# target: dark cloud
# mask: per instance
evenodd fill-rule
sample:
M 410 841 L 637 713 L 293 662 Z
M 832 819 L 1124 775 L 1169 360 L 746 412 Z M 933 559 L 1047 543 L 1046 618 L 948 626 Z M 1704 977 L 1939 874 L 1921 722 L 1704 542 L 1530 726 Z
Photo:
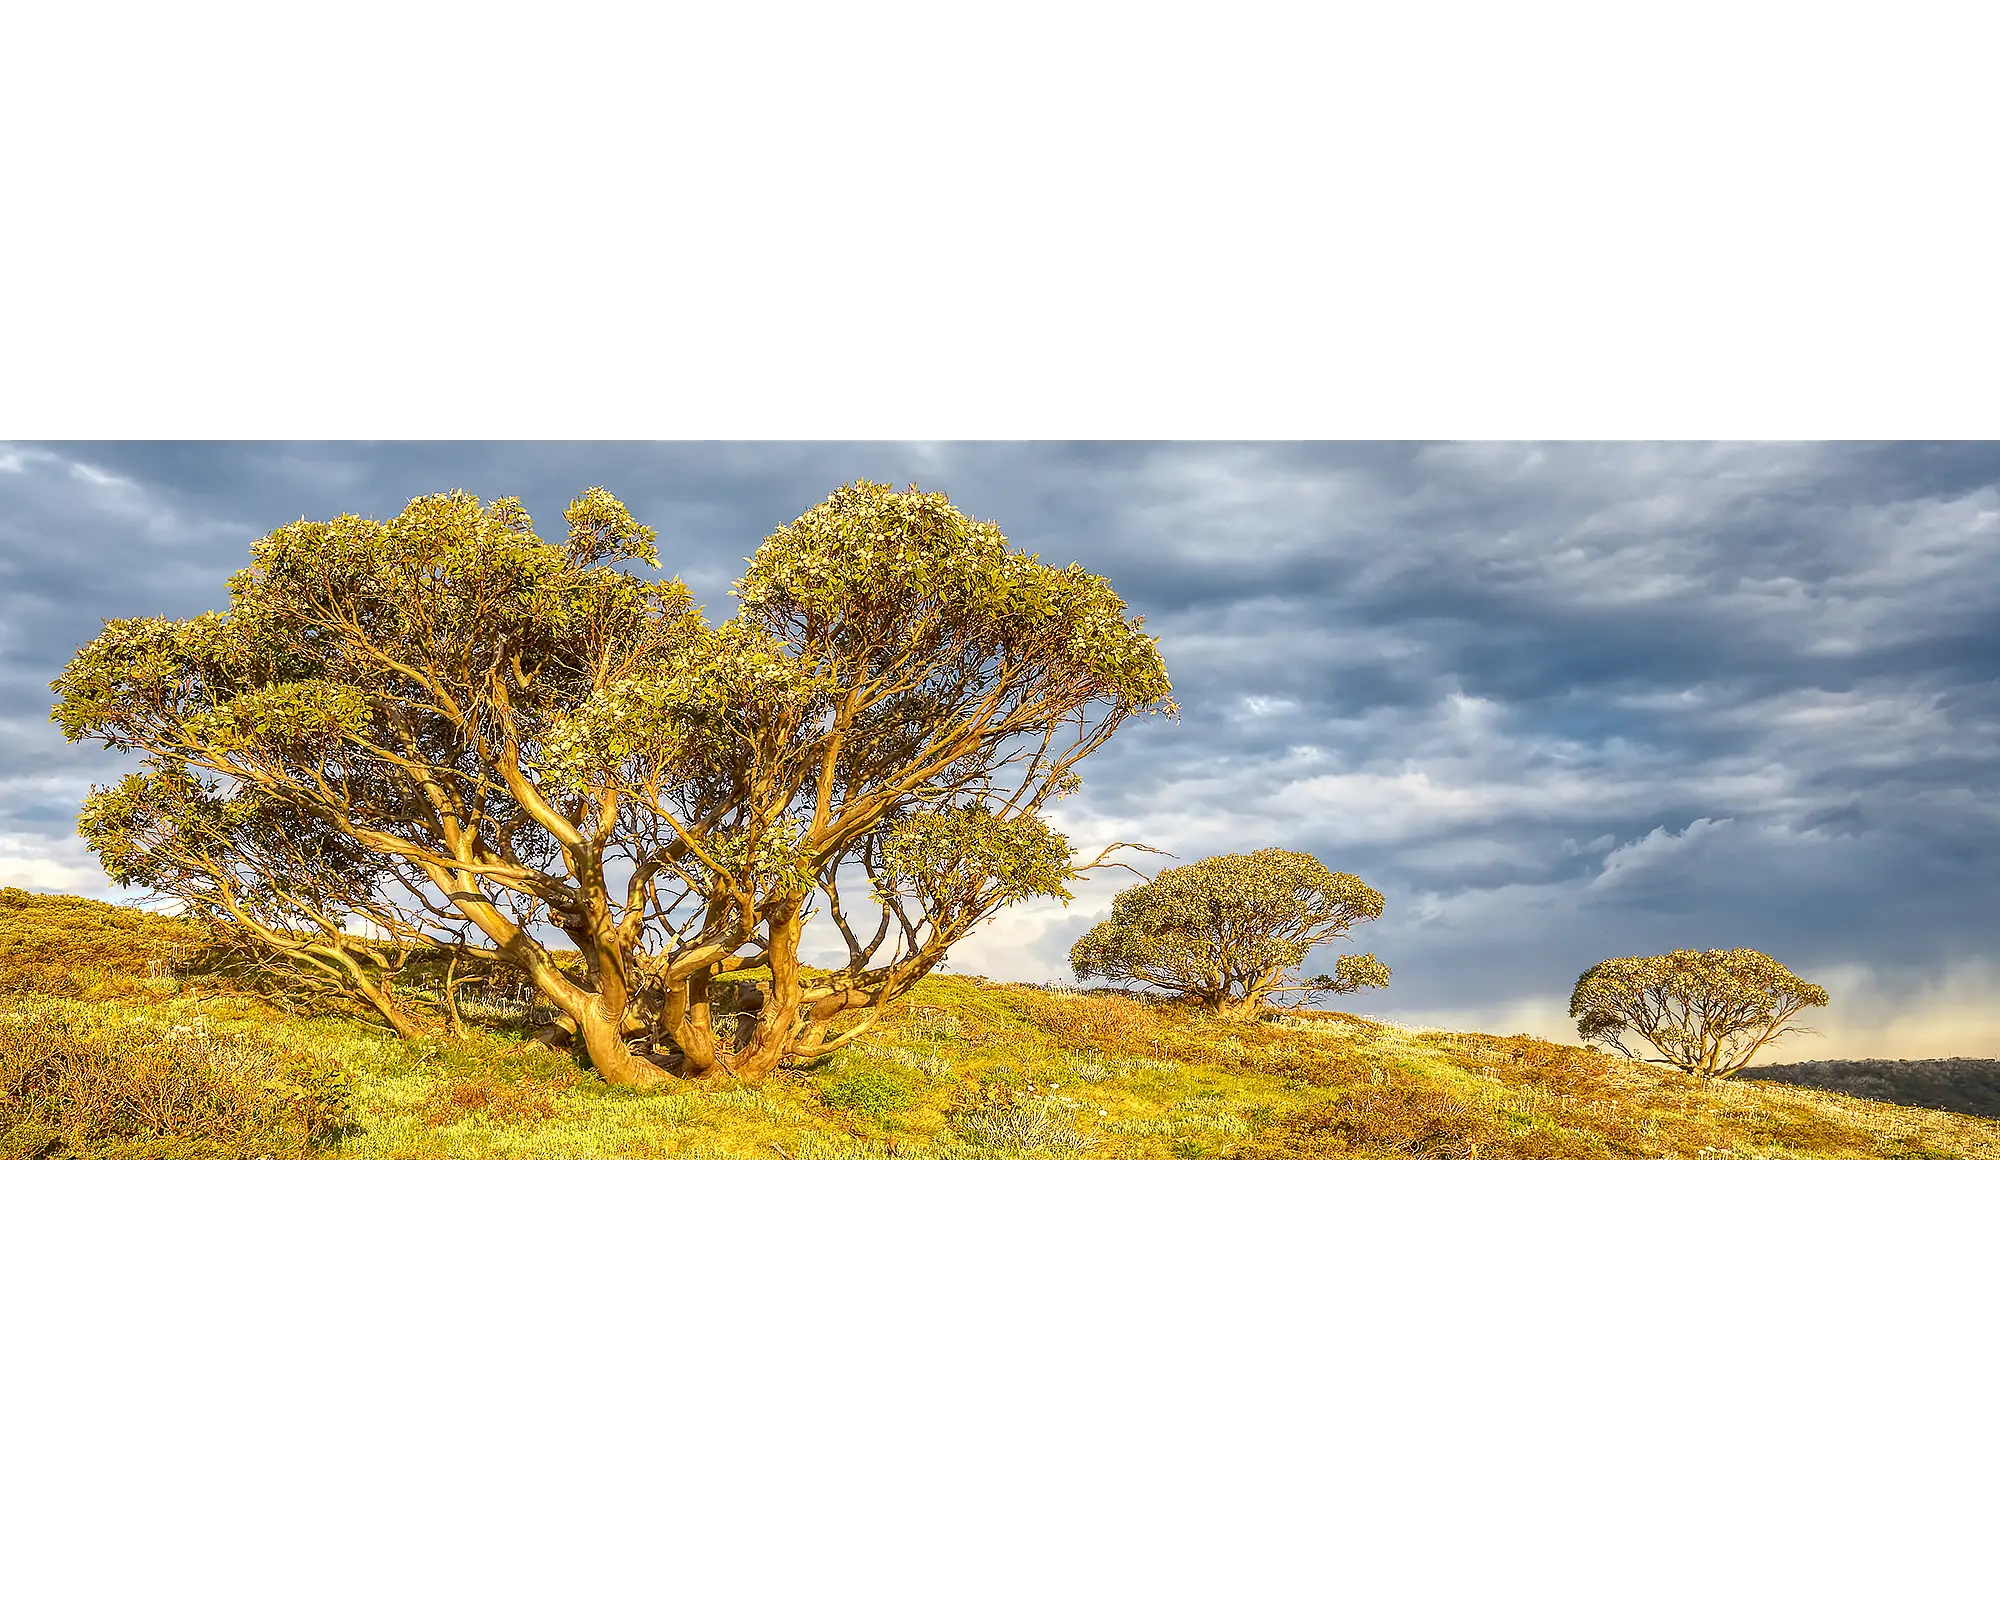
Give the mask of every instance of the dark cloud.
M 1397 970 L 1393 1006 L 1438 1012 L 1558 995 L 1590 960 L 1677 944 L 1755 944 L 1804 969 L 1866 970 L 1885 994 L 1995 956 L 2000 783 L 2000 448 L 1978 445 L 392 444 L 374 445 L 78 444 L 0 450 L 0 872 L 33 882 L 33 860 L 82 865 L 66 826 L 85 783 L 116 766 L 65 745 L 45 723 L 48 681 L 104 616 L 216 607 L 253 537 L 286 520 L 349 511 L 388 516 L 414 495 L 449 487 L 519 496 L 546 528 L 577 489 L 602 482 L 660 530 L 663 555 L 718 615 L 743 560 L 770 528 L 857 475 L 941 488 L 1025 547 L 1104 571 L 1163 639 L 1183 719 L 1128 728 L 1097 757 L 1066 822 L 1081 837 L 1139 836 L 1184 856 L 1277 843 L 1308 849 L 1383 886 L 1392 908 L 1371 942 Z M 1048 907 L 994 929 L 960 966 L 1052 972 L 1114 882 L 1070 912 Z

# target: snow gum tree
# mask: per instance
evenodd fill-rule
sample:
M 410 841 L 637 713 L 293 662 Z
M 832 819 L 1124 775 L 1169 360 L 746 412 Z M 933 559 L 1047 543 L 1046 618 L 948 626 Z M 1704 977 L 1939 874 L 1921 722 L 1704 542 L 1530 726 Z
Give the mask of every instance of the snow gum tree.
M 1703 1078 L 1727 1076 L 1748 1065 L 1759 1049 L 1798 1029 L 1793 1020 L 1803 1009 L 1829 1004 L 1827 990 L 1800 978 L 1774 959 L 1753 949 L 1675 950 L 1664 955 L 1606 959 L 1579 976 L 1568 1010 L 1585 1042 L 1606 1044 L 1630 1058 L 1651 1060 Z M 1643 1056 L 1641 1047 L 1650 1046 L 1655 1055 Z
M 1055 894 L 1109 855 L 1081 863 L 1039 813 L 1078 782 L 1072 769 L 1135 713 L 1173 711 L 1157 646 L 1100 576 L 1041 563 L 937 495 L 858 481 L 775 532 L 749 562 L 733 619 L 710 625 L 681 583 L 633 576 L 632 563 L 657 568 L 653 533 L 601 488 L 571 503 L 564 542 L 542 540 L 518 502 L 454 493 L 417 499 L 392 521 L 296 522 L 257 542 L 225 613 L 109 622 L 54 684 L 65 734 L 145 755 L 140 777 L 92 799 L 84 827 L 115 875 L 206 906 L 273 950 L 285 940 L 332 946 L 354 918 L 385 930 L 385 942 L 509 966 L 558 1012 L 606 1080 L 645 1088 L 672 1074 L 757 1081 L 778 1064 L 811 1060 L 859 1034 L 979 922 L 1015 899 Z M 823 909 L 847 953 L 836 970 L 811 969 L 799 956 L 805 924 Z
M 1072 968 L 1079 978 L 1101 977 L 1152 986 L 1233 1018 L 1257 1016 L 1267 998 L 1279 993 L 1335 994 L 1388 984 L 1390 970 L 1370 953 L 1339 956 L 1334 973 L 1291 984 L 1283 982 L 1321 942 L 1344 937 L 1355 924 L 1382 915 L 1382 895 L 1350 874 L 1332 872 L 1311 855 L 1271 847 L 1246 854 L 1219 855 L 1164 872 L 1117 895 L 1109 917 L 1072 946 Z

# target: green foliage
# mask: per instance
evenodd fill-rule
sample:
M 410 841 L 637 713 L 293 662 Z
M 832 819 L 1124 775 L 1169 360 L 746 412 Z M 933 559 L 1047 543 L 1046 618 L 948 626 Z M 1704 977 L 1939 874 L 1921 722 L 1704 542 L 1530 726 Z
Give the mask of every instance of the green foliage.
M 1830 1003 L 1826 989 L 1802 980 L 1774 959 L 1750 948 L 1677 951 L 1658 956 L 1618 958 L 1600 962 L 1579 977 L 1568 1009 L 1583 1040 L 1604 1043 L 1630 1057 L 1638 1053 L 1628 1033 L 1658 1053 L 1653 1059 L 1700 1077 L 1725 1076 L 1746 1067 L 1759 1049 L 1794 1029 L 1788 1025 L 1801 1010 Z
M 1346 954 L 1337 958 L 1333 975 L 1317 975 L 1305 986 L 1313 993 L 1350 993 L 1365 987 L 1378 988 L 1387 987 L 1391 978 L 1390 969 L 1373 954 Z
M 307 815 L 338 812 L 340 823 L 392 824 L 428 765 L 459 767 L 481 716 L 508 716 L 532 736 L 598 690 L 593 647 L 615 632 L 642 649 L 691 625 L 693 603 L 678 583 L 641 583 L 599 563 L 624 555 L 649 555 L 651 535 L 596 489 L 574 504 L 568 545 L 545 544 L 514 501 L 482 505 L 464 492 L 418 499 L 388 524 L 353 517 L 284 527 L 254 544 L 252 565 L 232 578 L 233 608 L 178 624 L 155 618 L 114 621 L 82 648 L 56 683 L 56 718 L 68 737 L 151 751 L 162 767 L 204 768 Z
M 1334 975 L 1321 975 L 1300 986 L 1281 983 L 1317 943 L 1345 936 L 1353 924 L 1382 915 L 1381 895 L 1350 874 L 1331 872 L 1309 854 L 1265 848 L 1248 854 L 1221 855 L 1165 872 L 1116 896 L 1110 918 L 1086 934 L 1071 950 L 1075 975 L 1142 983 L 1222 1009 L 1253 1011 L 1266 995 L 1291 988 L 1316 993 L 1345 993 L 1362 986 L 1385 987 L 1390 971 L 1373 955 L 1341 957 Z
M 273 1076 L 262 1080 L 262 1085 L 301 1117 L 309 1131 L 317 1138 L 338 1132 L 349 1120 L 355 1104 L 356 1085 L 352 1074 L 336 1062 L 309 1058 L 289 1064 Z
M 978 804 L 904 816 L 887 831 L 882 847 L 878 890 L 909 895 L 924 907 L 980 902 L 987 910 L 1035 896 L 1070 901 L 1071 852 L 1068 839 L 1033 816 L 999 817 Z
M 805 719 L 816 709 L 814 686 L 778 644 L 736 620 L 709 630 L 689 611 L 650 661 L 601 687 L 550 727 L 540 769 L 555 782 L 580 789 L 627 771 L 661 771 L 697 778 L 723 768 L 760 727 Z
M 635 559 L 652 568 L 659 568 L 653 530 L 635 521 L 623 504 L 601 487 L 592 487 L 576 497 L 566 509 L 564 518 L 571 532 L 565 557 L 573 565 L 593 565 L 601 561 Z
M 348 685 L 310 680 L 264 684 L 246 689 L 226 701 L 188 717 L 187 735 L 201 746 L 223 755 L 252 755 L 260 751 L 284 751 L 298 759 L 330 744 L 334 746 L 360 738 L 369 729 L 370 705 L 363 693 Z
M 539 539 L 517 501 L 484 505 L 465 492 L 420 498 L 387 524 L 354 517 L 291 524 L 254 543 L 251 565 L 231 579 L 232 608 L 179 623 L 158 619 L 115 620 L 80 651 L 57 683 L 57 720 L 69 738 L 101 737 L 116 747 L 151 749 L 164 740 L 195 754 L 234 755 L 277 771 L 310 740 L 329 739 L 323 758 L 338 758 L 349 745 L 393 740 L 396 712 L 423 725 L 437 714 L 413 688 L 434 687 L 453 699 L 475 696 L 493 668 L 513 669 L 517 710 L 530 711 L 584 696 L 593 685 L 580 680 L 594 634 L 686 615 L 693 607 L 680 584 L 643 584 L 601 564 L 624 555 L 650 556 L 651 536 L 599 489 L 571 506 L 571 539 L 558 547 Z M 328 625 L 332 617 L 353 619 L 352 633 Z
M 878 657 L 961 657 L 969 650 L 1087 671 L 1102 692 L 1136 709 L 1165 701 L 1170 686 L 1154 640 L 1130 617 L 1105 580 L 1076 566 L 1056 569 L 1010 547 L 997 526 L 973 521 L 941 495 L 861 481 L 845 486 L 767 540 L 736 587 L 744 616 L 779 636 L 813 642 L 806 664 L 830 666 L 843 651 Z
M 912 1087 L 900 1077 L 876 1067 L 853 1067 L 836 1072 L 821 1087 L 821 1098 L 830 1109 L 851 1113 L 877 1122 L 884 1122 L 909 1106 L 915 1097 Z
M 362 898 L 381 874 L 380 863 L 342 831 L 255 788 L 230 791 L 185 764 L 159 762 L 110 786 L 92 788 L 79 814 L 78 829 L 116 885 L 152 889 L 196 908 L 222 909 L 223 898 L 238 901 L 244 911 L 282 919 L 284 902 L 304 886 L 323 880 L 340 886 L 350 904 Z

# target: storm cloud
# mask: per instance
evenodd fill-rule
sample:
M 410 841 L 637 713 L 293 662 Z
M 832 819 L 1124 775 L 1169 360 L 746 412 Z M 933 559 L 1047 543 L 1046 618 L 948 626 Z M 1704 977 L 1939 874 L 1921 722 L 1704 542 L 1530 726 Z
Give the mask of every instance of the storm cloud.
M 454 487 L 521 498 L 546 530 L 578 488 L 603 483 L 660 532 L 663 559 L 719 617 L 744 559 L 771 528 L 857 476 L 935 487 L 1043 557 L 1102 570 L 1161 638 L 1182 716 L 1129 725 L 1092 761 L 1060 820 L 1080 845 L 1134 837 L 1184 858 L 1273 844 L 1311 851 L 1383 889 L 1390 910 L 1361 940 L 1396 970 L 1380 1015 L 1569 1035 L 1561 1008 L 1577 972 L 1599 958 L 1683 946 L 1756 945 L 1836 991 L 1836 1005 L 1792 1055 L 2000 1055 L 2000 911 L 2000 448 L 1975 445 L 733 444 L 43 444 L 0 447 L 0 883 L 108 893 L 72 826 L 84 789 L 123 770 L 116 758 L 66 745 L 47 719 L 49 681 L 105 617 L 218 608 L 254 537 L 293 518 L 393 514 L 412 496 Z M 1020 907 L 961 949 L 955 968 L 1011 977 L 1062 977 L 1068 949 L 1122 881 L 1110 876 L 1067 906 Z

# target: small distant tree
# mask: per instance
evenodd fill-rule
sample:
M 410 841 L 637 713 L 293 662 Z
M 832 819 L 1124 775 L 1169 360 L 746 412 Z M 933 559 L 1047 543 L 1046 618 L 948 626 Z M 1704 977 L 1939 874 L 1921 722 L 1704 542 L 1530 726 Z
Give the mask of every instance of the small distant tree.
M 1632 1059 L 1652 1060 L 1703 1078 L 1727 1076 L 1745 1067 L 1759 1050 L 1784 1035 L 1801 1030 L 1792 1021 L 1804 1009 L 1828 1004 L 1827 990 L 1803 980 L 1773 958 L 1752 949 L 1678 950 L 1662 955 L 1601 961 L 1578 978 L 1568 1010 L 1585 1042 L 1605 1044 Z M 1657 1053 L 1646 1057 L 1628 1034 Z
M 1075 943 L 1071 955 L 1074 974 L 1148 985 L 1192 1000 L 1227 1017 L 1255 1016 L 1268 998 L 1279 993 L 1336 994 L 1388 985 L 1390 970 L 1372 954 L 1341 955 L 1333 971 L 1296 984 L 1284 982 L 1316 944 L 1346 936 L 1354 924 L 1381 916 L 1383 896 L 1350 874 L 1332 872 L 1311 855 L 1270 847 L 1246 854 L 1224 854 L 1164 872 L 1117 895 L 1110 917 Z

